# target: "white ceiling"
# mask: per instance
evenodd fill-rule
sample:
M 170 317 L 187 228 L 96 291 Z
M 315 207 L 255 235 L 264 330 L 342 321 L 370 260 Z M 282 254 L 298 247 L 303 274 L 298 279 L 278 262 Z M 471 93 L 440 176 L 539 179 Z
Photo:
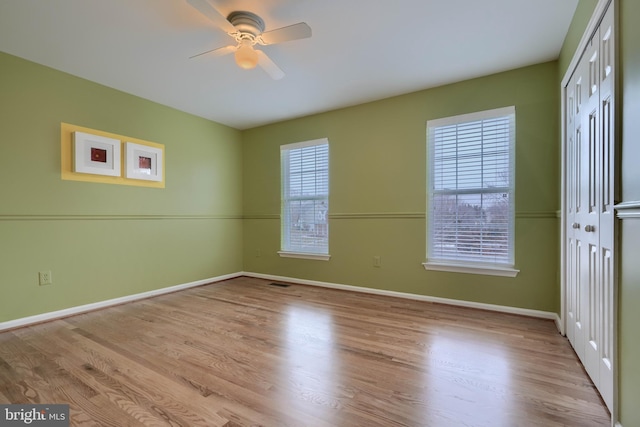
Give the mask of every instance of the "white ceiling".
M 308 115 L 556 59 L 579 0 L 209 0 L 225 16 L 233 10 L 247 10 L 258 14 L 266 22 L 266 31 L 304 21 L 312 28 L 313 38 L 261 47 L 286 74 L 282 80 L 272 80 L 262 69 L 242 70 L 236 66 L 232 56 L 188 58 L 201 52 L 230 44 L 231 38 L 183 0 L 0 0 L 0 50 L 89 80 L 240 129 Z

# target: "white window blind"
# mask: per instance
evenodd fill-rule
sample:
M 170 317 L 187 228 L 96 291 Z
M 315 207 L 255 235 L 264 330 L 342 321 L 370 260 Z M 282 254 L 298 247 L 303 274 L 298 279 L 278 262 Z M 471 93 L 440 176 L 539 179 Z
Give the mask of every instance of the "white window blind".
M 479 264 L 511 267 L 514 263 L 514 185 L 515 107 L 508 107 L 499 109 L 429 121 L 427 125 L 428 153 L 428 249 L 428 262 L 449 262 L 472 265 Z
M 281 146 L 282 192 L 282 213 L 281 217 L 282 243 L 282 251 L 298 253 L 323 254 L 328 254 L 328 246 L 329 170 L 329 147 L 327 138 Z

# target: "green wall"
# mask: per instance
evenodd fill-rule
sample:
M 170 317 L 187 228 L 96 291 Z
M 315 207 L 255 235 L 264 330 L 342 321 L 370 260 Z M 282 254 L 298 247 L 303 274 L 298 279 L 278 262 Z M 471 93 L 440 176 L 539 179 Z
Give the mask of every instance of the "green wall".
M 425 295 L 555 312 L 559 309 L 557 211 L 559 207 L 559 154 L 558 145 L 559 101 L 557 61 L 520 69 L 348 108 L 243 131 L 244 196 L 244 265 L 245 271 Z M 426 258 L 426 120 L 500 107 L 516 106 L 516 267 L 522 271 L 514 278 L 425 271 L 421 264 Z M 276 253 L 280 247 L 280 188 L 279 145 L 325 137 L 330 141 L 330 262 L 280 258 Z M 374 256 L 382 257 L 382 268 L 374 268 L 372 261 Z
M 0 322 L 170 286 L 242 271 L 242 149 L 239 131 L 5 54 L 0 55 Z M 61 121 L 68 123 L 164 144 L 166 161 L 166 189 L 158 189 L 60 180 L 60 125 Z M 52 270 L 53 285 L 38 286 L 38 271 Z

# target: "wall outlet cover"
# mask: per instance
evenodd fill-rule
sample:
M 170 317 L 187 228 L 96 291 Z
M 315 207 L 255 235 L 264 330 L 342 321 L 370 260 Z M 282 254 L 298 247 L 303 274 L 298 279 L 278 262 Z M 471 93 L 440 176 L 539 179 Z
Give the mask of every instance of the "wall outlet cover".
M 47 285 L 52 284 L 52 275 L 51 271 L 42 271 L 44 272 L 39 272 L 39 285 Z

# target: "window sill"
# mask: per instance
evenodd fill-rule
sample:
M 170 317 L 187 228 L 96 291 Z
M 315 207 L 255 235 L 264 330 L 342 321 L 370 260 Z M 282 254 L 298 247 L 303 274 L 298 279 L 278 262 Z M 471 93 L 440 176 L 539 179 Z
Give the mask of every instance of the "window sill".
M 430 270 L 463 273 L 471 274 L 488 275 L 506 277 L 516 277 L 520 270 L 507 267 L 490 266 L 482 265 L 456 264 L 451 264 L 439 262 L 426 262 L 422 264 L 426 270 Z
M 326 254 L 304 253 L 300 252 L 296 252 L 278 251 L 278 256 L 285 258 L 292 258 L 305 259 L 316 260 L 327 261 L 330 259 L 330 255 Z

